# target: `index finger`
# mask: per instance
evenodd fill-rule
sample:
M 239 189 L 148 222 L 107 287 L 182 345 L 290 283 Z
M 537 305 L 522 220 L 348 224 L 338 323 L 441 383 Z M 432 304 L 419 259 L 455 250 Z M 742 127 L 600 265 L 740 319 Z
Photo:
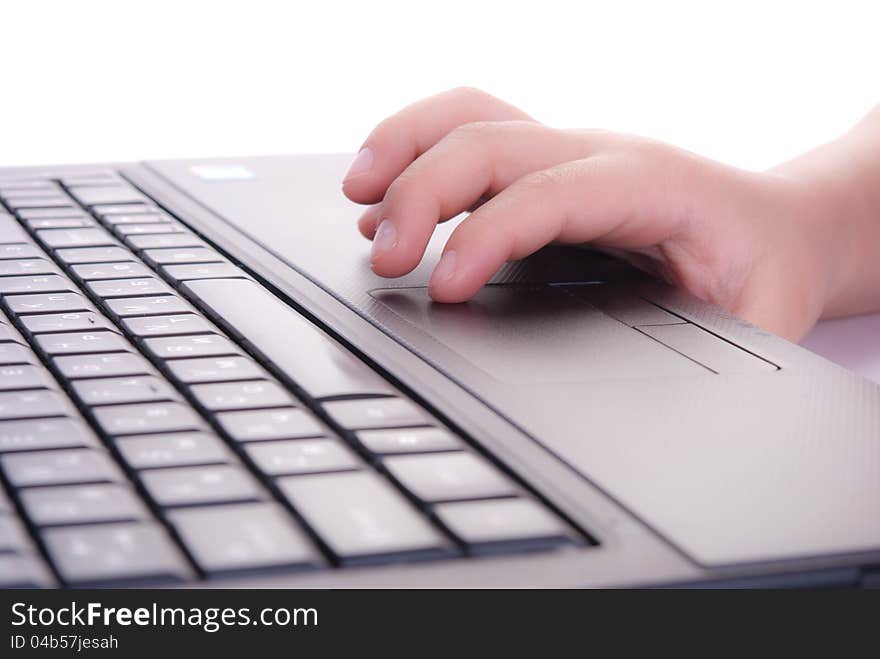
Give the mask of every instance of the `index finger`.
M 389 185 L 412 162 L 451 131 L 463 124 L 482 121 L 531 120 L 529 116 L 517 108 L 486 93 L 472 88 L 457 88 L 422 100 L 411 105 L 380 123 L 367 138 L 352 165 L 343 183 L 343 191 L 352 201 L 369 204 L 381 201 Z

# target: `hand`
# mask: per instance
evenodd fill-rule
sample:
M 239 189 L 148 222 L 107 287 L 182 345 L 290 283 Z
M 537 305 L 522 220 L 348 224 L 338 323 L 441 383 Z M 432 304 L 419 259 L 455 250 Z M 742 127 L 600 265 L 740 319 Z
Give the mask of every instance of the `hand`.
M 559 130 L 542 125 L 510 105 L 473 89 L 458 89 L 418 102 L 379 124 L 369 136 L 343 184 L 344 193 L 355 202 L 372 204 L 358 221 L 361 233 L 373 241 L 371 268 L 380 276 L 398 277 L 412 270 L 420 261 L 435 225 L 471 208 L 475 210 L 454 230 L 430 279 L 429 293 L 439 302 L 461 302 L 473 296 L 506 261 L 523 258 L 551 242 L 584 243 L 622 255 L 640 267 L 759 326 L 796 341 L 816 322 L 837 287 L 834 262 L 842 257 L 834 223 L 828 221 L 827 205 L 801 180 L 782 171 L 755 173 L 726 166 L 656 141 L 595 130 Z

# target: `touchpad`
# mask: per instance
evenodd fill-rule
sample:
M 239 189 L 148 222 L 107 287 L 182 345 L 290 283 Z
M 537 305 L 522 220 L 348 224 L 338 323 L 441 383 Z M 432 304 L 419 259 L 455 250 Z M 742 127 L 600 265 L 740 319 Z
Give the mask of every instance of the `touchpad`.
M 601 379 L 642 378 L 657 376 L 708 375 L 710 371 L 650 337 L 604 313 L 584 300 L 554 286 L 517 286 L 494 285 L 484 287 L 471 301 L 459 304 L 433 303 L 424 287 L 373 290 L 370 294 L 400 318 L 443 345 L 495 380 L 513 385 L 587 382 Z

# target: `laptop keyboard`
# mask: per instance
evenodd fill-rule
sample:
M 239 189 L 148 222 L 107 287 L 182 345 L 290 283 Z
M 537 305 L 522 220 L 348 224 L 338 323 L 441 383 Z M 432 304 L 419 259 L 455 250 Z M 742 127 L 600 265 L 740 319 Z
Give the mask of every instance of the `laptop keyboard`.
M 0 180 L 0 464 L 5 492 L 0 487 L 0 586 L 173 584 L 235 575 L 431 559 L 465 559 L 478 553 L 547 550 L 586 540 L 517 481 L 229 259 L 114 172 L 96 172 L 55 179 Z

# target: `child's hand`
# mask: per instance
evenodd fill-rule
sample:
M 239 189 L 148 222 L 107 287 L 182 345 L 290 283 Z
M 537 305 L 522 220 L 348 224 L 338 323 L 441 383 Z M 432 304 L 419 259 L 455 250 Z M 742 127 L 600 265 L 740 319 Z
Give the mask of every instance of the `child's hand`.
M 841 285 L 835 264 L 848 258 L 836 224 L 828 221 L 830 207 L 820 192 L 784 168 L 772 173 L 753 173 L 729 167 L 667 145 L 642 138 L 592 130 L 558 130 L 539 124 L 517 109 L 477 90 L 458 89 L 418 102 L 381 123 L 368 138 L 344 182 L 344 193 L 354 201 L 371 204 L 359 221 L 360 232 L 373 240 L 372 268 L 379 275 L 395 278 L 417 266 L 436 224 L 477 207 L 453 232 L 433 273 L 429 291 L 435 301 L 456 302 L 471 298 L 507 260 L 522 258 L 551 242 L 586 243 L 620 254 L 640 266 L 764 328 L 791 339 L 799 339 L 820 316 Z

